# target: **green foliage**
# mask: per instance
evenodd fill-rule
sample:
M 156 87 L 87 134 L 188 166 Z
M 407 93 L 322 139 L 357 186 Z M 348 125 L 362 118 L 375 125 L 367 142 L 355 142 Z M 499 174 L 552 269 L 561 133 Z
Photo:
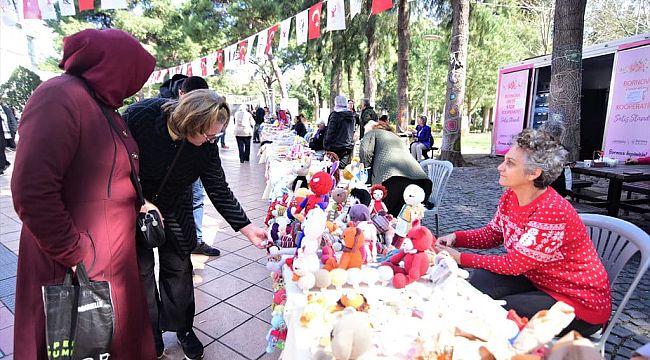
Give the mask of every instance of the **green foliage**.
M 12 73 L 9 79 L 4 84 L 0 85 L 0 97 L 4 100 L 2 101 L 21 113 L 25 104 L 33 92 L 42 82 L 38 75 L 26 68 L 19 66 Z

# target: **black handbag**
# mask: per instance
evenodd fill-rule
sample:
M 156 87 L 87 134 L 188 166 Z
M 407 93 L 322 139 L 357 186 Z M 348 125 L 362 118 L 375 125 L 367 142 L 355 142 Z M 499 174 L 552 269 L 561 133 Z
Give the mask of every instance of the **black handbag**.
M 90 281 L 83 263 L 79 263 L 76 269 L 78 285 L 72 283 L 73 272 L 71 268 L 67 270 L 63 284 L 57 285 L 48 285 L 42 287 L 46 324 L 47 355 L 49 360 L 108 359 L 114 328 L 114 315 L 111 297 L 110 283 L 106 281 Z
M 139 212 L 136 221 L 136 239 L 139 245 L 145 248 L 150 249 L 162 246 L 165 242 L 165 235 L 163 223 L 158 212 L 154 210 L 151 210 L 146 213 Z M 130 178 L 135 188 L 139 206 L 145 205 L 145 200 L 141 185 L 138 178 L 132 158 L 128 156 L 129 161 L 131 168 Z M 155 195 L 151 201 L 156 202 L 167 181 L 172 170 L 177 161 L 182 150 L 185 144 L 183 140 Z M 120 131 L 114 123 L 112 118 L 105 106 L 104 107 L 98 100 L 97 103 L 113 130 L 119 135 Z M 128 153 L 128 148 L 123 138 L 118 136 Z

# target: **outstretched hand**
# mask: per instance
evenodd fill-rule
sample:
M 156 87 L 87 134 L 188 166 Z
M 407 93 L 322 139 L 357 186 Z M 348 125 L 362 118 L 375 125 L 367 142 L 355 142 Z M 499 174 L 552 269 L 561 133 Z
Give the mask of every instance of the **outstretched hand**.
M 260 249 L 265 249 L 267 246 L 266 241 L 267 237 L 267 233 L 262 229 L 252 224 L 248 224 L 248 225 L 241 229 L 240 228 L 240 232 L 249 239 L 253 245 Z

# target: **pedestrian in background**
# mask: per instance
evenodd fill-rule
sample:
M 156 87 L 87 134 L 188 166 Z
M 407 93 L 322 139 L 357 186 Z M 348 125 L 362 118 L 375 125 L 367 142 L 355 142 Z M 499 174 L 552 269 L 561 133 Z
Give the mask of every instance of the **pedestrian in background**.
M 255 122 L 251 114 L 248 110 L 248 106 L 247 104 L 240 105 L 238 110 L 235 114 L 235 128 L 234 130 L 238 146 L 240 163 L 249 162 L 250 158 L 250 153 L 251 139 L 253 132 Z

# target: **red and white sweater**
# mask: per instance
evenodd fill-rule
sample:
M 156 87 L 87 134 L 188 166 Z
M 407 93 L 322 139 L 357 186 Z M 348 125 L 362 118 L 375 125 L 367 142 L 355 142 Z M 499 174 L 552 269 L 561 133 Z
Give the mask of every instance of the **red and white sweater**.
M 505 255 L 481 255 L 462 253 L 460 259 L 461 266 L 484 269 L 499 274 L 516 276 L 524 275 L 539 289 L 557 300 L 562 301 L 574 307 L 578 318 L 593 324 L 603 324 L 607 322 L 611 313 L 611 292 L 607 273 L 588 235 L 585 227 L 572 205 L 549 186 L 542 195 L 526 206 L 519 206 L 518 200 L 514 192 L 508 189 L 501 198 L 495 216 L 486 227 L 474 230 L 456 232 L 456 247 L 483 249 L 493 248 L 503 244 L 507 252 Z

